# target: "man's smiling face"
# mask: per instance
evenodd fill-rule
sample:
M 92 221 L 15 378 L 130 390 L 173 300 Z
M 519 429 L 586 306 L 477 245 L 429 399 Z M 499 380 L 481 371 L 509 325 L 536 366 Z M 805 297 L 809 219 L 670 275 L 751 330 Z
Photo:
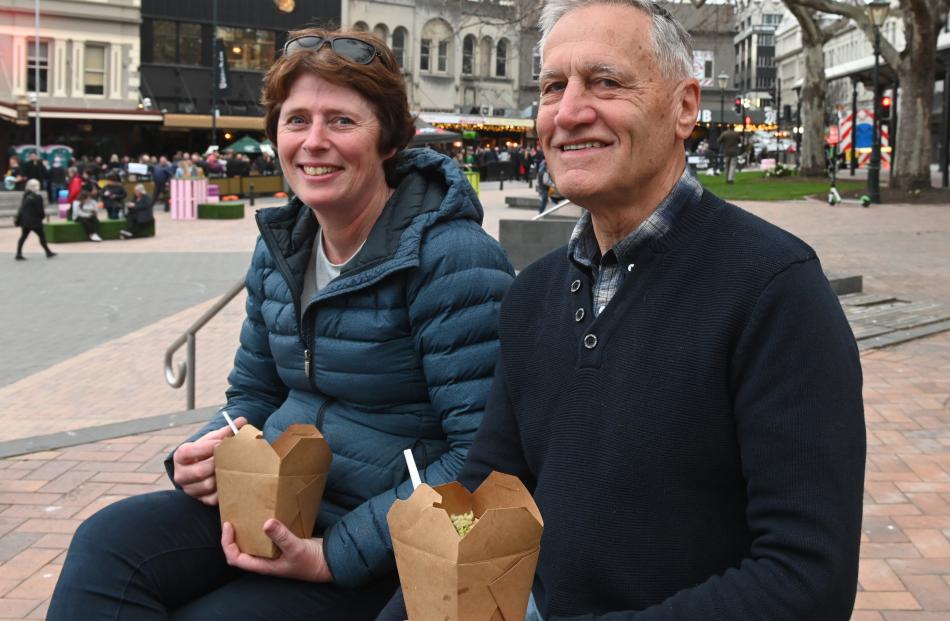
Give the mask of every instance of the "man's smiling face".
M 547 38 L 543 52 L 544 61 L 540 79 L 541 95 L 537 123 L 539 138 L 555 183 L 563 195 L 586 208 L 624 203 L 668 167 L 672 158 L 682 157 L 682 143 L 677 141 L 676 130 L 677 106 L 675 100 L 676 83 L 665 80 L 658 67 L 654 53 L 650 18 L 640 10 L 627 6 L 594 4 L 568 12 L 558 21 Z

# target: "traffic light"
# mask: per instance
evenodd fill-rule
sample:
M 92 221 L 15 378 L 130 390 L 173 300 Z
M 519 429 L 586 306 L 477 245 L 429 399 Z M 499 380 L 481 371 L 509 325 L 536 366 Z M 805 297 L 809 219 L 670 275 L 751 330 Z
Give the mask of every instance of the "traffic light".
M 888 121 L 891 119 L 892 99 L 890 96 L 883 96 L 880 103 L 881 115 L 881 121 Z
M 735 97 L 734 109 L 736 113 L 741 115 L 743 106 L 742 105 L 742 98 L 740 97 Z

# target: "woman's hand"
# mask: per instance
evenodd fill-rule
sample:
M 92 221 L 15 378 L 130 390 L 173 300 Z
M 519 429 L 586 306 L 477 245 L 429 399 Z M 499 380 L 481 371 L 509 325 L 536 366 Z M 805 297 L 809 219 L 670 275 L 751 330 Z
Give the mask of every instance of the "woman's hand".
M 173 455 L 174 473 L 174 481 L 190 496 L 209 506 L 216 506 L 218 502 L 213 455 L 215 447 L 226 437 L 232 435 L 230 427 L 226 425 L 219 429 L 209 432 L 194 442 L 187 442 L 178 447 Z M 245 417 L 239 417 L 234 422 L 236 427 L 241 428 L 246 422 Z
M 279 558 L 270 559 L 249 555 L 241 552 L 235 542 L 233 526 L 227 522 L 223 523 L 221 544 L 228 564 L 250 572 L 277 576 L 311 582 L 332 582 L 333 578 L 323 555 L 323 538 L 300 539 L 276 519 L 268 519 L 262 529 L 281 551 Z

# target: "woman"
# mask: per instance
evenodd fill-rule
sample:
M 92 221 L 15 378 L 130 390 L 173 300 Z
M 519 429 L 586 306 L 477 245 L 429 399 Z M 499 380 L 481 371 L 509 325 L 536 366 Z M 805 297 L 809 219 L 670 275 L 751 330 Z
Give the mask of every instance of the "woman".
M 27 259 L 22 253 L 23 245 L 30 232 L 35 232 L 48 259 L 57 255 L 48 248 L 43 227 L 43 222 L 45 215 L 43 199 L 40 193 L 40 182 L 36 179 L 28 179 L 25 185 L 25 191 L 14 223 L 21 228 L 21 234 L 17 244 L 17 251 L 14 259 L 20 261 Z
M 433 485 L 455 479 L 480 421 L 497 353 L 496 317 L 500 300 L 511 280 L 512 269 L 500 247 L 480 226 L 482 211 L 473 190 L 451 160 L 427 150 L 403 150 L 414 131 L 401 72 L 391 51 L 368 32 L 295 31 L 266 77 L 262 95 L 267 136 L 276 146 L 283 171 L 296 196 L 287 206 L 258 211 L 259 237 L 247 277 L 247 313 L 227 395 L 230 415 L 259 427 L 270 442 L 292 423 L 316 424 L 335 453 L 312 539 L 298 539 L 274 519 L 262 526 L 283 552 L 277 560 L 251 557 L 237 550 L 231 525 L 219 526 L 212 448 L 230 433 L 220 415 L 166 460 L 169 472 L 180 489 L 131 498 L 104 509 L 79 528 L 73 540 L 46 618 L 55 621 L 98 613 L 108 619 L 372 619 L 394 591 L 397 582 L 385 515 L 395 499 L 412 493 L 402 451 L 412 449 L 425 481 Z
M 81 225 L 91 242 L 101 242 L 103 238 L 99 235 L 100 225 L 97 214 L 98 204 L 89 191 L 81 191 L 75 204 L 74 215 L 75 221 Z
M 139 236 L 143 227 L 154 222 L 153 207 L 153 203 L 151 198 L 147 193 L 144 185 L 140 183 L 134 186 L 134 201 L 128 203 L 127 206 L 126 216 L 128 228 L 120 231 L 120 238 L 127 239 Z

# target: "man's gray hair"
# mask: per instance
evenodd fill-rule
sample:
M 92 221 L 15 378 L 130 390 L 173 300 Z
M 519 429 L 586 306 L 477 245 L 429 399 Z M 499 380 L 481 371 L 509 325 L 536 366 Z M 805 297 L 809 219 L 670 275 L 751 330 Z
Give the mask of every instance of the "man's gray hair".
M 31 178 L 26 182 L 25 187 L 26 190 L 36 193 L 40 193 L 41 185 L 39 180 Z
M 664 78 L 671 80 L 683 80 L 692 77 L 693 52 L 691 36 L 675 18 L 664 8 L 652 0 L 547 0 L 539 18 L 541 37 L 538 47 L 542 51 L 547 38 L 558 21 L 571 10 L 597 4 L 627 6 L 640 10 L 651 17 L 654 53 L 660 71 Z
M 144 185 L 145 184 L 139 183 L 134 186 L 133 190 L 134 192 L 138 192 L 144 194 L 146 193 L 146 189 Z

